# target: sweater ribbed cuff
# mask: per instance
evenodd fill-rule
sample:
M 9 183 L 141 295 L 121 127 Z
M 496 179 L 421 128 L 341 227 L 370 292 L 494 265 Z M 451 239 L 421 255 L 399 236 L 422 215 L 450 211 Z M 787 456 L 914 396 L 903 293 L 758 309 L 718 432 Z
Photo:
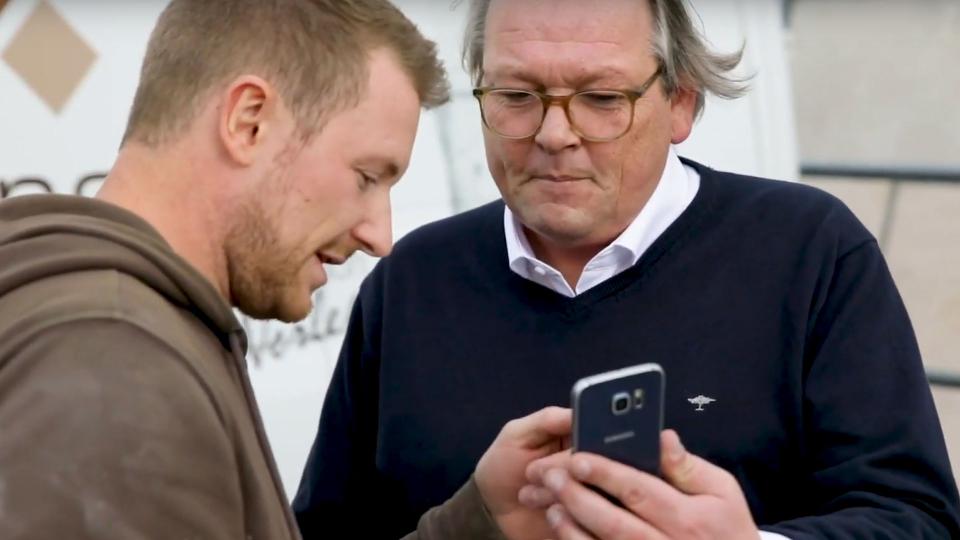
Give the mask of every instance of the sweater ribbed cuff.
M 402 540 L 460 540 L 467 538 L 482 540 L 506 540 L 484 503 L 474 479 L 471 477 L 453 496 L 441 505 L 431 509 L 420 518 L 416 532 L 407 536 Z

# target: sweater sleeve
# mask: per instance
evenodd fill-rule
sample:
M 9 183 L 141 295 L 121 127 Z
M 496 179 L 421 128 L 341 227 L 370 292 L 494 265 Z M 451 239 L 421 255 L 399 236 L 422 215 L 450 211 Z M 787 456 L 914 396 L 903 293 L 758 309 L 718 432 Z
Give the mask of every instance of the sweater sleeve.
M 173 538 L 236 539 L 244 536 L 243 508 L 233 448 L 211 399 L 178 354 L 148 332 L 126 321 L 102 319 L 65 322 L 36 332 L 23 348 L 0 356 L 0 537 L 7 539 L 68 538 L 72 539 L 133 540 L 162 537 Z
M 869 240 L 838 256 L 834 267 L 823 275 L 823 292 L 812 306 L 805 357 L 804 420 L 808 485 L 790 486 L 809 516 L 762 527 L 795 540 L 820 538 L 843 539 L 866 538 L 960 538 L 957 488 L 947 456 L 943 435 L 908 315 L 876 242 Z
M 467 483 L 442 505 L 433 508 L 423 515 L 418 524 L 417 531 L 406 536 L 401 540 L 456 540 L 466 538 L 474 540 L 506 540 L 484 505 L 475 481 L 471 478 Z

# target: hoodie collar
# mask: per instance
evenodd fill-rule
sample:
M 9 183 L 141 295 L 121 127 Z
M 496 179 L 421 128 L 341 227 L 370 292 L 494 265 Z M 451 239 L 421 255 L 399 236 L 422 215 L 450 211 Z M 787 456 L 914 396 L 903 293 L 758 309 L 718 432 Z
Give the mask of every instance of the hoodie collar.
M 0 294 L 34 281 L 53 275 L 86 270 L 111 269 L 131 275 L 163 295 L 171 302 L 193 312 L 230 348 L 228 336 L 235 334 L 241 347 L 246 351 L 246 340 L 242 327 L 229 304 L 203 275 L 175 252 L 157 231 L 142 218 L 120 207 L 95 199 L 77 196 L 44 194 L 19 196 L 0 202 L 0 262 Z

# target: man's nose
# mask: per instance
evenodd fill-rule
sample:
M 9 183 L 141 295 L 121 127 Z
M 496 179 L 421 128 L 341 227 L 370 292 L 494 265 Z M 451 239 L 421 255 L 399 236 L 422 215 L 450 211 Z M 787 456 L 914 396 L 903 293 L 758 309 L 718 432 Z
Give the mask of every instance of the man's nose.
M 368 209 L 366 218 L 354 228 L 354 236 L 360 244 L 361 250 L 370 255 L 377 257 L 387 256 L 391 252 L 393 243 L 392 236 L 392 220 L 389 194 L 385 193 L 376 200 Z
M 535 137 L 536 143 L 548 152 L 555 153 L 572 146 L 579 144 L 580 138 L 576 133 L 563 107 L 558 104 L 551 104 L 546 110 L 540 129 Z

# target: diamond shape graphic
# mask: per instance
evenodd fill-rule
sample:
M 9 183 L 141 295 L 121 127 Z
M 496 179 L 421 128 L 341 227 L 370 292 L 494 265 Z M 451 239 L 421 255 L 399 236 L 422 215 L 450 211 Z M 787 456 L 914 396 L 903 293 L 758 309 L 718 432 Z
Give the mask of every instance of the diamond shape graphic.
M 96 53 L 46 0 L 41 0 L 33 12 L 12 39 L 3 54 L 3 59 L 55 113 L 59 114 L 96 59 Z

